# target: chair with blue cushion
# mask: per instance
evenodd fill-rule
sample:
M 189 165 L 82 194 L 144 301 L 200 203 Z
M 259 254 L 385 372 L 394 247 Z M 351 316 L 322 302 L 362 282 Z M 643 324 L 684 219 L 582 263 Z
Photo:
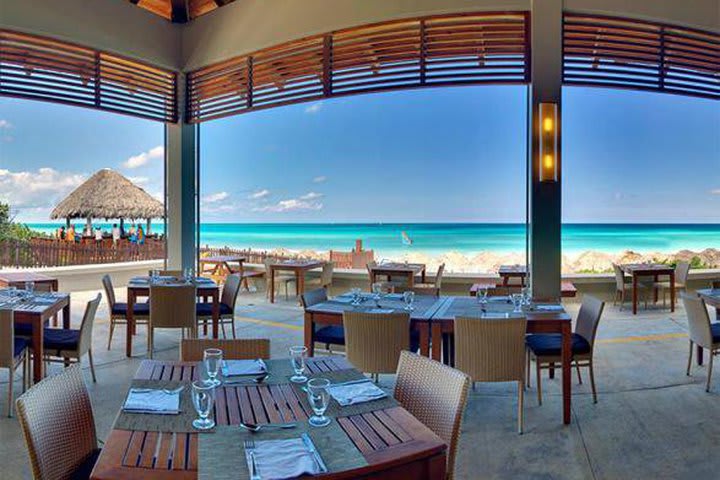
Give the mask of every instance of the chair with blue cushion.
M 237 298 L 239 294 L 242 282 L 242 277 L 238 274 L 231 274 L 226 277 L 221 296 L 219 307 L 219 324 L 222 328 L 223 338 L 227 338 L 225 328 L 225 324 L 230 324 L 233 338 L 237 338 L 234 325 L 235 315 L 234 315 Z M 206 324 L 212 321 L 212 308 L 213 304 L 210 302 L 198 302 L 196 305 L 196 311 L 197 319 L 199 324 Z
M 317 342 L 325 345 L 326 349 L 331 352 L 331 345 L 345 346 L 345 339 L 344 330 L 342 325 L 315 325 L 314 339 Z M 301 295 L 301 303 L 304 310 L 314 305 L 328 301 L 327 288 L 323 287 L 306 292 Z
M 604 302 L 592 296 L 585 295 L 578 315 L 574 333 L 571 339 L 572 361 L 577 370 L 578 382 L 582 384 L 580 367 L 588 367 L 594 403 L 598 403 L 594 376 L 593 361 L 594 343 L 599 323 L 604 307 Z M 531 360 L 535 361 L 537 378 L 538 402 L 542 406 L 541 370 L 546 369 L 550 370 L 555 368 L 555 364 L 561 363 L 561 356 L 562 338 L 560 334 L 531 334 L 526 337 L 526 341 L 528 356 L 528 374 L 527 385 L 530 386 L 530 372 L 529 365 Z
M 107 350 L 110 350 L 114 330 L 117 324 L 127 324 L 128 310 L 128 303 L 116 302 L 113 285 L 109 275 L 104 275 L 102 279 L 103 286 L 106 294 L 110 315 L 110 325 Z M 133 306 L 133 318 L 136 325 L 141 324 L 147 325 L 149 320 L 149 303 L 135 303 Z
M 12 417 L 12 408 L 15 372 L 19 366 L 23 365 L 23 380 L 22 387 L 24 392 L 27 385 L 28 375 L 28 349 L 29 341 L 23 337 L 14 337 L 14 315 L 12 310 L 0 310 L 0 367 L 9 369 L 8 396 L 8 400 L 7 413 L 8 417 Z
M 93 382 L 96 382 L 96 378 L 92 353 L 92 332 L 96 314 L 99 305 L 102 297 L 99 292 L 96 297 L 87 303 L 80 329 L 66 329 L 46 328 L 44 332 L 43 345 L 45 361 L 52 362 L 64 362 L 68 360 L 80 363 L 83 356 L 87 353 Z M 35 361 L 43 360 L 35 358 Z
M 713 367 L 713 359 L 715 355 L 720 354 L 720 322 L 711 323 L 710 317 L 705 303 L 703 299 L 695 295 L 683 293 L 682 298 L 688 319 L 689 337 L 689 354 L 687 370 L 687 375 L 689 376 L 692 363 L 693 347 L 695 343 L 698 346 L 709 350 L 710 354 L 706 387 L 706 391 L 710 392 L 711 379 Z

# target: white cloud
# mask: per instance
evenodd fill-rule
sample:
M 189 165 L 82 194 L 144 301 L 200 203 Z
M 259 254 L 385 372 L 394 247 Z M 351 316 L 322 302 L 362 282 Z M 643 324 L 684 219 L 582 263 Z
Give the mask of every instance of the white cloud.
M 314 200 L 323 197 L 323 194 L 315 192 L 310 192 L 300 197 L 301 200 Z
M 322 107 L 322 103 L 315 103 L 306 107 L 304 111 L 309 114 L 314 114 L 320 111 Z
M 323 183 L 328 180 L 326 176 L 318 176 L 312 179 L 313 183 Z
M 205 203 L 214 203 L 226 200 L 229 196 L 228 192 L 222 191 L 221 192 L 217 192 L 203 197 L 202 200 Z
M 12 124 L 7 120 L 3 119 L 0 119 L 0 130 L 5 129 L 7 130 L 8 129 L 12 128 Z
M 150 180 L 149 177 L 141 176 L 131 176 L 126 178 L 131 181 L 131 182 L 138 185 L 142 185 L 147 183 Z
M 132 169 L 140 167 L 146 164 L 152 160 L 164 158 L 164 146 L 157 146 L 145 152 L 143 152 L 137 155 L 131 157 L 126 160 L 123 164 L 124 168 Z
M 84 174 L 61 172 L 44 166 L 36 171 L 19 171 L 15 172 L 5 169 L 0 169 L 0 200 L 7 203 L 16 208 L 46 208 L 54 206 L 61 199 L 85 180 Z
M 720 189 L 714 189 L 710 191 L 711 194 L 716 195 L 720 195 Z
M 290 199 L 282 200 L 274 204 L 254 208 L 253 211 L 260 212 L 274 212 L 279 213 L 295 211 L 315 211 L 323 209 L 323 204 L 315 199 L 305 199 L 301 197 Z
M 267 197 L 270 193 L 271 192 L 267 189 L 262 189 L 260 190 L 255 192 L 251 194 L 250 194 L 248 198 L 258 200 L 256 199 L 261 199 Z

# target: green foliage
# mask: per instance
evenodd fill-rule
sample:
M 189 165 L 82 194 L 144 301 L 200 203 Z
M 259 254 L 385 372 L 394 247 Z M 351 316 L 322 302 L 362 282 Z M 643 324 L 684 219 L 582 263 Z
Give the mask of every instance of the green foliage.
M 691 258 L 689 263 L 691 269 L 706 269 L 713 268 L 711 265 L 704 263 L 700 257 L 696 255 Z M 660 263 L 671 266 L 676 269 L 679 260 L 673 259 L 666 259 L 658 263 Z
M 15 222 L 10 213 L 10 207 L 8 204 L 0 202 L 0 241 L 26 241 L 35 236 L 34 232 L 24 224 Z

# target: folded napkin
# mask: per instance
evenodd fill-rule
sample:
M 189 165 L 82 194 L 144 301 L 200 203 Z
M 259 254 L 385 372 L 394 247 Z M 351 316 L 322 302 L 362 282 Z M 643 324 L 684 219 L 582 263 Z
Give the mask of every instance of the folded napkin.
M 505 312 L 487 312 L 482 315 L 482 318 L 487 319 L 505 319 L 510 317 L 509 313 Z
M 250 360 L 227 360 L 223 362 L 222 369 L 222 373 L 224 377 L 248 375 L 259 375 L 267 372 L 267 367 L 262 359 L 252 359 Z
M 380 314 L 387 314 L 392 313 L 395 311 L 392 309 L 374 308 L 369 310 L 369 313 Z
M 372 381 L 368 380 L 357 383 L 343 383 L 329 386 L 327 390 L 330 395 L 342 406 L 347 406 L 370 401 L 387 397 L 387 393 L 378 387 Z
M 539 311 L 550 311 L 554 312 L 559 311 L 563 311 L 564 309 L 562 305 L 552 304 L 546 304 L 544 305 L 537 305 L 536 304 L 535 309 Z
M 252 472 L 251 457 L 250 452 L 254 455 L 257 474 L 264 480 L 281 480 L 295 478 L 305 474 L 316 475 L 320 473 L 320 468 L 314 457 L 301 437 L 291 439 L 256 441 L 253 449 L 244 449 L 249 472 Z
M 131 413 L 141 413 L 160 414 L 175 415 L 180 413 L 180 392 L 172 392 L 168 393 L 161 389 L 131 388 L 122 408 L 123 411 Z

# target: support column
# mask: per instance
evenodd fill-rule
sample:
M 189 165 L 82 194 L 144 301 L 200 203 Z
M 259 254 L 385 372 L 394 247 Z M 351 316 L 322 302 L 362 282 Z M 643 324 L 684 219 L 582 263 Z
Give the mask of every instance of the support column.
M 196 252 L 197 202 L 197 125 L 183 123 L 184 114 L 183 110 L 184 106 L 180 101 L 180 122 L 176 124 L 166 124 L 166 207 L 167 263 L 168 269 L 182 269 L 195 266 L 197 256 Z M 178 86 L 179 98 L 184 98 L 184 91 L 185 75 L 178 74 Z
M 531 82 L 528 94 L 528 219 L 528 256 L 533 298 L 542 299 L 560 299 L 561 263 L 561 203 L 562 165 L 561 145 L 562 117 L 561 98 L 562 76 L 562 20 L 563 0 L 531 0 L 531 34 L 532 56 Z M 557 146 L 556 155 L 557 181 L 540 182 L 540 146 L 539 105 L 545 102 L 557 103 Z

